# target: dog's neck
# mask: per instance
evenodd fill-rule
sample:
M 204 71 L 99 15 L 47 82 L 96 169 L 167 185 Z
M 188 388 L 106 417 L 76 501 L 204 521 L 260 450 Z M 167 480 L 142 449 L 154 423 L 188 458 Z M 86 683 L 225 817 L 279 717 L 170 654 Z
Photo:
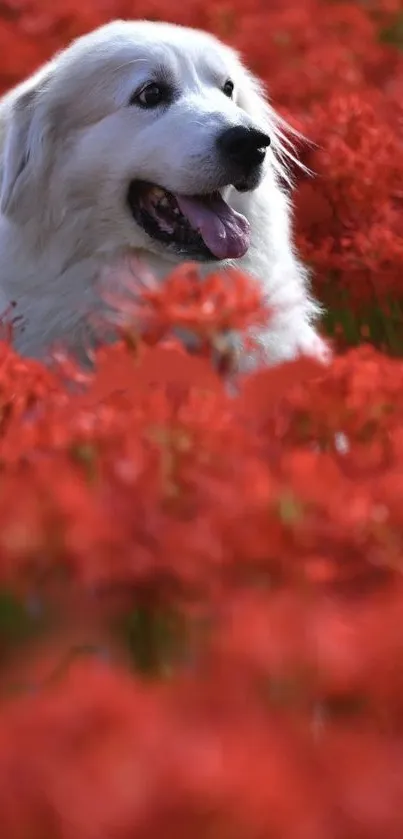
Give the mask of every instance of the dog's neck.
M 103 248 L 89 253 L 84 229 L 82 235 L 82 253 L 76 239 L 73 235 L 70 243 L 64 238 L 62 252 L 57 234 L 46 241 L 46 247 L 39 241 L 30 237 L 26 227 L 21 234 L 16 226 L 10 236 L 11 223 L 0 215 L 0 253 L 8 252 L 8 261 L 0 264 L 0 315 L 9 310 L 14 301 L 18 301 L 12 312 L 14 323 L 14 342 L 17 349 L 24 354 L 35 356 L 37 344 L 51 345 L 61 337 L 66 346 L 78 347 L 85 343 L 93 343 L 92 323 L 105 311 L 106 306 L 103 296 L 103 290 L 108 289 L 108 296 L 119 291 L 119 283 L 135 282 L 135 272 L 141 277 L 143 268 L 157 280 L 163 279 L 175 265 L 160 256 L 142 251 L 125 251 Z M 201 266 L 202 273 L 208 273 L 212 266 Z M 35 332 L 40 323 L 41 341 Z

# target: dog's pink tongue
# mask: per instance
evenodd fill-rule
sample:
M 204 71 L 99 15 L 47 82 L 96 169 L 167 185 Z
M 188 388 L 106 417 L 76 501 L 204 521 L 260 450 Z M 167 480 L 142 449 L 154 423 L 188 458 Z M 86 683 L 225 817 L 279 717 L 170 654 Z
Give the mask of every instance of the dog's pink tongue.
M 245 217 L 231 208 L 220 196 L 192 197 L 175 195 L 178 206 L 193 228 L 199 232 L 210 251 L 219 259 L 239 258 L 245 254 L 250 244 L 250 225 Z

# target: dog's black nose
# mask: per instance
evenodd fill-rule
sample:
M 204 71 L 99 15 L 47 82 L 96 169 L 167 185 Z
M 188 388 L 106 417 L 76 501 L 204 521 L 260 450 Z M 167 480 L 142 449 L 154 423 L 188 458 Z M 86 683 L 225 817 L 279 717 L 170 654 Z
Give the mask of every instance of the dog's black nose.
M 270 145 L 270 138 L 264 133 L 258 130 L 241 126 L 237 126 L 225 130 L 218 138 L 218 143 L 221 153 L 228 159 L 239 167 L 245 172 L 248 172 L 262 163 L 265 157 L 267 147 Z

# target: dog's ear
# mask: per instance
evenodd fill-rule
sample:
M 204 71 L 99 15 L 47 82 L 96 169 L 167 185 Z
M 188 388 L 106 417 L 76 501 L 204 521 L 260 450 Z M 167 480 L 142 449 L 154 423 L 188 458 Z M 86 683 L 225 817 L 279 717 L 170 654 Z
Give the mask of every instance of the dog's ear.
M 17 216 L 23 212 L 28 198 L 30 207 L 40 196 L 38 192 L 43 184 L 44 174 L 49 163 L 49 140 L 50 130 L 49 121 L 45 118 L 44 107 L 39 100 L 39 90 L 34 87 L 20 93 L 11 106 L 7 118 L 7 123 L 2 165 L 2 174 L 0 194 L 0 211 L 10 217 Z

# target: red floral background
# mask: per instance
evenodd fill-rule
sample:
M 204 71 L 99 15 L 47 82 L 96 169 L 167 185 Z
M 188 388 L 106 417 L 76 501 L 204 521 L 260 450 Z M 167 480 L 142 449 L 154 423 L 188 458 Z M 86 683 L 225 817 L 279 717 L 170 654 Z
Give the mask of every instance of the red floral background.
M 4 839 L 197 839 L 400 839 L 403 835 L 403 397 L 402 262 L 403 13 L 398 0 L 366 0 L 344 3 L 328 0 L 190 0 L 180 3 L 161 0 L 1 0 L 0 5 L 0 75 L 4 91 L 73 37 L 114 16 L 161 18 L 209 29 L 241 50 L 251 67 L 266 81 L 275 106 L 314 143 L 299 150 L 317 177 L 297 182 L 295 223 L 300 252 L 313 269 L 316 293 L 328 308 L 323 326 L 339 351 L 327 370 L 306 359 L 258 374 L 230 389 L 231 353 L 222 338 L 223 326 L 246 330 L 264 315 L 258 291 L 246 277 L 213 275 L 201 286 L 193 268 L 176 270 L 161 291 L 147 285 L 141 297 L 117 301 L 119 341 L 99 351 L 93 373 L 84 371 L 60 352 L 50 367 L 17 357 L 4 333 L 0 349 L 0 825 Z M 189 356 L 173 339 L 173 326 L 191 328 L 201 339 L 197 353 Z M 139 316 L 148 324 L 147 338 L 139 342 L 134 325 Z

